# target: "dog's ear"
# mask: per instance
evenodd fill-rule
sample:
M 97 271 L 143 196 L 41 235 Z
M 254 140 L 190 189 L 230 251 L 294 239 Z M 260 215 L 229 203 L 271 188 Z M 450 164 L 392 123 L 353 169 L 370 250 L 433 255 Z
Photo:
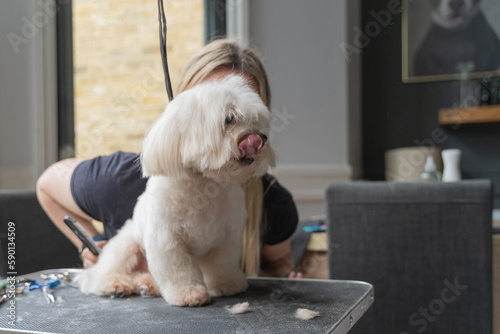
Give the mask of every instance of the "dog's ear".
M 181 135 L 179 132 L 179 125 L 176 117 L 178 105 L 172 101 L 160 117 L 147 132 L 143 141 L 141 155 L 141 164 L 143 176 L 148 177 L 156 175 L 165 175 L 177 177 L 184 175 L 184 171 L 181 160 L 180 151 L 180 145 Z

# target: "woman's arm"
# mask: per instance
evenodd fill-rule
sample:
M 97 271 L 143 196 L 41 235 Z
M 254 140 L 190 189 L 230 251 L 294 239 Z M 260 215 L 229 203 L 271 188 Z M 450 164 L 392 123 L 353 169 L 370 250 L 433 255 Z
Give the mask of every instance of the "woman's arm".
M 261 250 L 261 260 L 262 258 L 261 273 L 262 276 L 282 277 L 297 278 L 301 278 L 302 274 L 293 272 L 294 266 L 294 262 L 291 253 L 291 239 L 289 238 L 282 242 L 274 245 L 264 245 Z

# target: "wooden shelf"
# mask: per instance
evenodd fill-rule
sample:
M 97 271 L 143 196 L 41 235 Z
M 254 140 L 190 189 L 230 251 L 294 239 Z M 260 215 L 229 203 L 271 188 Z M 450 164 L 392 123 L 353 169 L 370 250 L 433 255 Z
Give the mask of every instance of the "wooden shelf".
M 452 125 L 456 124 L 479 123 L 483 123 L 500 122 L 500 105 L 493 106 L 482 106 L 467 108 L 461 108 L 439 109 L 439 115 L 438 120 L 440 125 Z

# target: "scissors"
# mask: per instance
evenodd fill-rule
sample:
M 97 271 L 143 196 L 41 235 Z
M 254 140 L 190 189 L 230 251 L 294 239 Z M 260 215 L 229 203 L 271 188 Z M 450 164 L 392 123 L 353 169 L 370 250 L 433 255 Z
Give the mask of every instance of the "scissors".
M 55 303 L 55 298 L 52 292 L 52 289 L 60 285 L 60 281 L 59 279 L 55 279 L 46 283 L 46 285 L 42 285 L 39 283 L 35 281 L 30 283 L 28 288 L 29 292 L 35 289 L 41 289 L 46 300 L 48 304 Z

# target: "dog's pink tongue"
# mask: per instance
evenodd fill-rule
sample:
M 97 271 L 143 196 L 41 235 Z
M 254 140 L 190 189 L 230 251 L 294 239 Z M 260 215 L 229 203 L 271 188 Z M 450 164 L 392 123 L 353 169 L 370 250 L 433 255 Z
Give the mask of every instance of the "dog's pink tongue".
M 263 145 L 263 141 L 260 135 L 254 133 L 250 133 L 243 136 L 238 144 L 238 148 L 240 149 L 240 159 L 245 158 L 251 158 L 260 151 Z

